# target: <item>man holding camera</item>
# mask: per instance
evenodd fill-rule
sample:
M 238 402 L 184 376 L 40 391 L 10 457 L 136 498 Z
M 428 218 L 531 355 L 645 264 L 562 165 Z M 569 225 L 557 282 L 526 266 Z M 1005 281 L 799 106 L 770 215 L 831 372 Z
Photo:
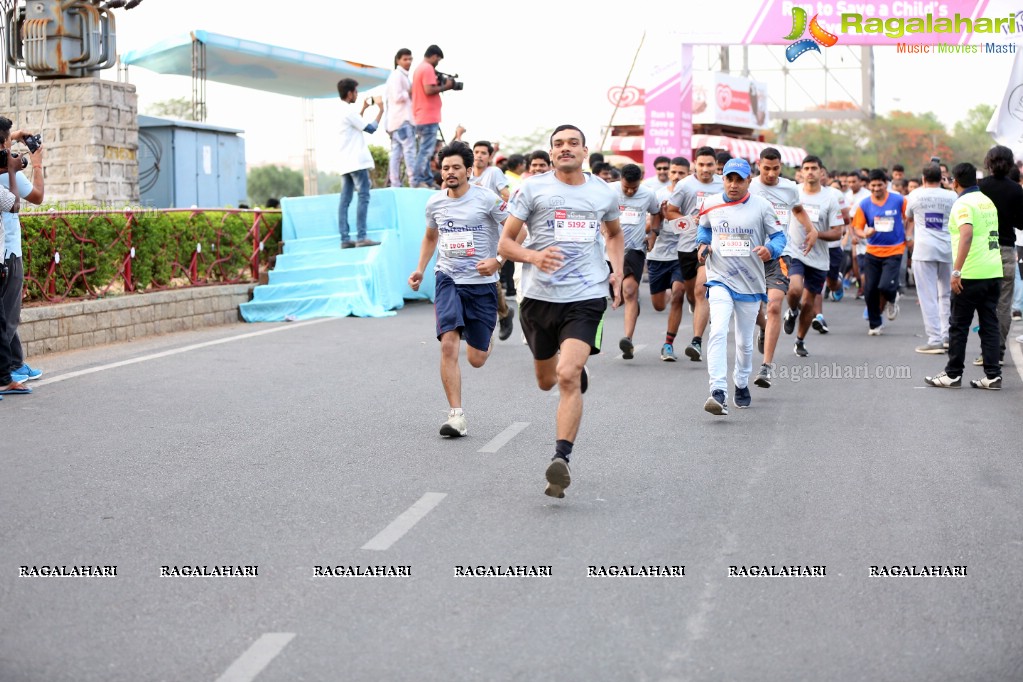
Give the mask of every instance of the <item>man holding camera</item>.
M 418 146 L 418 152 L 415 168 L 415 187 L 437 189 L 430 167 L 430 160 L 435 150 L 441 119 L 441 92 L 455 88 L 455 78 L 447 78 L 439 82 L 436 67 L 444 56 L 442 50 L 436 45 L 430 45 L 425 52 L 423 61 L 418 66 L 413 75 L 412 84 L 412 93 L 413 115 Z
M 0 305 L 3 309 L 5 322 L 0 333 L 0 344 L 3 348 L 0 367 L 0 388 L 12 382 L 5 380 L 4 372 L 10 371 L 13 383 L 19 384 L 24 381 L 40 379 L 42 372 L 27 365 L 24 360 L 24 352 L 17 330 L 20 319 L 24 273 L 22 259 L 21 226 L 17 211 L 21 205 L 1 214 L 4 229 L 3 264 L 6 274 L 0 290 Z M 0 175 L 0 186 L 9 189 L 17 196 L 35 204 L 40 204 L 44 198 L 43 161 L 43 151 L 40 139 L 23 130 L 12 131 L 12 120 L 0 116 L 0 144 L 8 157 L 4 167 L 17 170 Z M 25 156 L 16 155 L 10 151 L 12 141 L 21 141 L 29 147 L 28 161 L 30 165 L 26 166 Z M 21 390 L 9 391 L 16 393 L 26 393 L 31 391 L 21 386 Z M 31 181 L 22 169 L 30 168 Z
M 376 131 L 383 115 L 383 105 L 380 98 L 364 101 L 361 110 L 356 113 L 355 106 L 358 96 L 358 82 L 346 77 L 338 82 L 337 87 L 344 109 L 341 133 L 341 189 L 339 207 L 339 229 L 342 248 L 374 246 L 380 243 L 367 237 L 367 217 L 370 198 L 370 179 L 369 170 L 374 167 L 374 162 L 363 132 L 372 133 Z M 353 242 L 350 238 L 348 211 L 352 198 L 353 188 L 359 195 L 356 214 L 357 239 Z M 361 118 L 372 101 L 378 108 L 376 119 L 368 124 Z

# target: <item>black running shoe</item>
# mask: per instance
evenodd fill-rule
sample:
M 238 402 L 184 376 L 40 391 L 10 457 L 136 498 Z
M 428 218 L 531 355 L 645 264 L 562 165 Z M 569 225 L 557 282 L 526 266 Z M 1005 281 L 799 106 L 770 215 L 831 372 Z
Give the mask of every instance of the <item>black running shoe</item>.
M 733 402 L 736 407 L 742 409 L 750 407 L 751 403 L 751 394 L 748 387 L 741 387 L 743 388 L 736 387 L 733 397 Z
M 512 334 L 514 327 L 513 321 L 514 319 L 515 313 L 514 309 L 509 308 L 507 316 L 499 320 L 499 333 L 498 338 L 502 341 L 507 340 Z
M 808 350 L 806 349 L 804 341 L 797 340 L 794 345 L 794 351 L 797 356 L 802 357 L 808 357 L 809 355 Z
M 564 459 L 560 457 L 554 457 L 551 462 L 546 471 L 546 475 L 547 485 L 545 491 L 545 495 L 557 498 L 565 498 L 564 490 L 570 486 L 571 480 L 570 470 L 568 462 Z
M 795 328 L 798 315 L 797 311 L 789 308 L 784 315 L 784 330 L 786 334 L 792 334 Z
M 634 359 L 634 345 L 632 341 L 629 337 L 622 337 L 619 343 L 619 347 L 622 352 L 622 358 L 626 360 Z

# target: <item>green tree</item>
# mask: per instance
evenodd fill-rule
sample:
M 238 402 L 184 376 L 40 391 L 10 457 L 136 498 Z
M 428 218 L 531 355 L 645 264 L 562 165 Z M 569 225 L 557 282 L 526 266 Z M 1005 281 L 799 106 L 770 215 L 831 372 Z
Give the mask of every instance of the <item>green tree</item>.
M 862 122 L 856 121 L 818 122 L 797 123 L 791 126 L 783 144 L 804 148 L 809 153 L 819 156 L 829 168 L 837 170 L 871 165 L 875 162 L 870 154 L 864 150 L 865 141 L 865 132 Z
M 950 157 L 952 153 L 949 144 L 949 136 L 944 126 L 933 112 L 917 113 L 894 111 L 887 117 L 878 117 L 867 124 L 869 140 L 867 149 L 873 152 L 879 165 L 889 168 L 896 163 L 901 163 L 913 174 L 927 162 L 931 156 Z
M 289 168 L 271 165 L 252 168 L 247 174 L 247 189 L 250 205 L 256 205 L 263 206 L 269 198 L 295 197 L 304 196 L 304 181 L 303 174 L 299 171 Z
M 549 138 L 553 129 L 543 128 L 536 128 L 531 133 L 524 135 L 510 137 L 500 141 L 501 152 L 506 156 L 515 153 L 526 155 L 536 150 L 541 150 L 548 151 L 550 148 Z M 592 143 L 591 149 L 595 150 L 595 146 L 600 142 L 599 138 Z
M 991 136 L 987 131 L 987 126 L 994 112 L 994 106 L 987 104 L 979 104 L 968 111 L 965 119 L 955 124 L 949 142 L 951 150 L 951 160 L 955 162 L 970 162 L 979 168 L 983 166 L 983 159 L 989 149 L 995 144 Z
M 146 108 L 146 113 L 153 116 L 166 117 L 181 120 L 196 120 L 193 114 L 192 103 L 190 99 L 183 97 L 162 100 L 155 102 Z

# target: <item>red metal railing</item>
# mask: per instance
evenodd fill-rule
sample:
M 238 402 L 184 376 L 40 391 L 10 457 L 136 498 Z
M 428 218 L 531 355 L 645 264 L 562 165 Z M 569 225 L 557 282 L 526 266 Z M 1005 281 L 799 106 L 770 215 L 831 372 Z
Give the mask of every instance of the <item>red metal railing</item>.
M 279 210 L 212 209 L 128 209 L 120 210 L 85 210 L 24 212 L 22 216 L 25 279 L 23 293 L 24 300 L 56 302 L 149 290 L 258 281 L 270 258 L 276 252 L 281 214 Z

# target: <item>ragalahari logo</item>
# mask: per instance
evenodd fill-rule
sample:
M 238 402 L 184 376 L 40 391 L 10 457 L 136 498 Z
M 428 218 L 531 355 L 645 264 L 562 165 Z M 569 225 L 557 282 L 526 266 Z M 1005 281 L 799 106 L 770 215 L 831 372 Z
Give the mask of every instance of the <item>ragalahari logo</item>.
M 838 43 L 838 36 L 827 31 L 820 26 L 816 13 L 807 26 L 807 11 L 801 7 L 795 6 L 792 10 L 792 31 L 783 39 L 797 41 L 786 47 L 786 58 L 790 63 L 795 61 L 801 55 L 811 50 L 820 53 L 819 45 L 830 47 Z M 811 38 L 801 38 L 807 30 L 808 27 Z

